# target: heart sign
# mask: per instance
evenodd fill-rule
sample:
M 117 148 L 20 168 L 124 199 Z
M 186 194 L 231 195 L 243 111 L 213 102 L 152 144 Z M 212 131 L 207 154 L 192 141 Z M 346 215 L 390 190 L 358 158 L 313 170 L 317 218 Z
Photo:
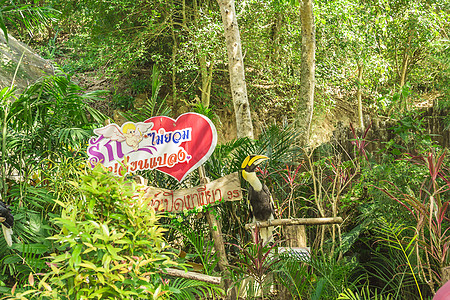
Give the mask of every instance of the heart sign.
M 175 120 L 169 117 L 161 116 L 149 118 L 143 122 L 133 123 L 129 122 L 125 123 L 120 127 L 114 123 L 93 131 L 98 137 L 90 138 L 88 150 L 89 160 L 92 167 L 97 163 L 101 163 L 112 172 L 118 175 L 122 175 L 140 170 L 156 169 L 169 175 L 181 182 L 187 175 L 205 162 L 212 154 L 217 143 L 217 134 L 214 124 L 205 116 L 195 113 L 186 113 L 181 115 Z

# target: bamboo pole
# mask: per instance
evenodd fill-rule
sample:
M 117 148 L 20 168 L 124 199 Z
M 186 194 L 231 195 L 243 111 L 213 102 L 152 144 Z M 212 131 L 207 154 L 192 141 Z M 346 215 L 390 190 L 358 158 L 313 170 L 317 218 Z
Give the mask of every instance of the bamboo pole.
M 214 243 L 215 248 L 219 259 L 218 264 L 221 271 L 227 270 L 228 261 L 227 260 L 224 244 L 222 236 L 221 227 L 216 218 L 210 211 L 206 211 L 206 215 Z M 201 184 L 205 184 L 209 182 L 209 178 L 207 178 L 204 167 L 200 165 L 199 171 L 200 180 Z
M 222 278 L 220 277 L 211 276 L 199 273 L 170 268 L 166 268 L 161 272 L 163 273 L 171 276 L 184 278 L 189 279 L 191 279 L 218 285 L 221 284 Z
M 224 243 L 222 236 L 221 226 L 214 215 L 210 211 L 206 211 L 206 216 L 211 233 L 211 235 L 214 241 L 214 245 L 218 258 L 218 264 L 219 268 L 226 277 L 230 276 L 229 275 L 229 265 L 226 254 Z M 229 293 L 228 291 L 232 284 L 232 282 L 228 279 L 224 279 L 223 284 L 227 300 L 231 300 L 238 299 L 233 288 Z M 200 180 L 201 184 L 205 184 L 209 182 L 209 178 L 207 176 L 203 165 L 198 168 Z
M 306 218 L 284 219 L 277 219 L 261 222 L 254 223 L 250 223 L 245 225 L 245 229 L 250 229 L 254 227 L 263 228 L 282 225 L 286 226 L 297 225 L 316 225 L 337 224 L 341 224 L 344 220 L 340 217 L 331 217 L 327 218 Z

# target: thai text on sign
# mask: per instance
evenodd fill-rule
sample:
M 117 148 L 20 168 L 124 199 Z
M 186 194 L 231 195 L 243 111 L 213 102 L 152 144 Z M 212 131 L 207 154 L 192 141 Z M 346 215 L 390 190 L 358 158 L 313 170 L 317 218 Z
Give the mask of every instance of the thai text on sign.
M 217 143 L 217 134 L 214 124 L 205 116 L 191 112 L 180 115 L 176 120 L 165 116 L 153 117 L 138 123 L 127 122 L 120 126 L 116 124 L 110 124 L 104 127 L 95 129 L 94 132 L 97 136 L 90 139 L 87 151 L 90 163 L 92 167 L 101 162 L 108 170 L 117 175 L 123 175 L 142 170 L 156 169 L 169 175 L 181 182 L 188 174 L 203 164 L 212 154 Z
M 143 198 L 152 198 L 151 205 L 157 210 L 166 212 L 177 213 L 203 206 L 210 204 L 215 204 L 224 201 L 231 201 L 242 200 L 242 192 L 237 171 L 235 172 L 211 182 L 193 188 L 177 190 L 172 190 L 150 187 L 144 187 L 145 193 Z

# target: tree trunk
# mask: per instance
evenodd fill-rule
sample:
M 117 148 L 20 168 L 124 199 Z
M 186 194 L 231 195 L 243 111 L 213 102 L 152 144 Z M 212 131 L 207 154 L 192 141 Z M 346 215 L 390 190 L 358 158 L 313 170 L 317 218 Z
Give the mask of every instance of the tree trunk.
M 362 129 L 364 129 L 363 113 L 362 104 L 362 87 L 361 89 L 363 74 L 363 69 L 364 65 L 362 63 L 358 63 L 358 69 L 357 88 L 357 97 L 358 111 L 359 127 Z
M 400 73 L 400 77 L 399 81 L 401 97 L 400 95 L 400 109 L 402 109 L 407 112 L 407 101 L 406 97 L 403 96 L 403 88 L 406 83 L 407 72 L 409 64 L 409 60 L 410 58 L 407 52 L 407 50 L 405 50 L 405 51 L 402 62 Z
M 198 59 L 199 59 L 201 78 L 201 102 L 205 107 L 209 107 L 210 101 L 210 94 L 212 82 L 213 68 L 213 62 L 207 62 L 207 58 L 206 55 L 200 53 Z
M 253 127 L 251 117 L 244 72 L 244 66 L 240 36 L 235 9 L 234 0 L 217 0 L 221 13 L 224 26 L 226 43 L 227 47 L 229 67 L 231 90 L 235 113 L 237 129 L 237 138 L 246 137 L 253 138 Z
M 199 49 L 197 55 L 199 64 L 201 79 L 201 87 L 199 88 L 201 92 L 201 102 L 204 107 L 209 107 L 210 101 L 210 92 L 212 83 L 212 79 L 214 64 L 214 62 L 208 61 L 208 56 Z M 196 0 L 193 0 L 193 10 L 194 24 L 196 28 L 199 28 L 199 21 L 200 19 L 199 8 Z
M 283 26 L 283 12 L 279 12 L 275 14 L 270 34 L 271 34 L 271 40 L 273 47 L 271 54 L 269 57 L 269 62 L 276 62 L 276 63 L 280 61 L 280 54 L 279 52 L 281 44 L 280 43 L 281 29 Z
M 173 14 L 172 13 L 171 20 L 171 34 L 173 42 L 172 50 L 172 54 L 171 58 L 172 66 L 172 98 L 171 104 L 172 108 L 172 114 L 175 118 L 176 117 L 177 111 L 177 93 L 176 78 L 177 68 L 176 64 L 177 58 L 178 48 L 176 36 L 174 26 Z M 174 6 L 172 2 L 172 7 Z
M 313 11 L 313 0 L 301 0 L 300 3 L 301 27 L 302 33 L 302 46 L 301 69 L 300 89 L 298 123 L 299 129 L 305 133 L 299 142 L 303 145 L 306 145 L 309 141 L 314 103 L 315 75 L 315 27 Z

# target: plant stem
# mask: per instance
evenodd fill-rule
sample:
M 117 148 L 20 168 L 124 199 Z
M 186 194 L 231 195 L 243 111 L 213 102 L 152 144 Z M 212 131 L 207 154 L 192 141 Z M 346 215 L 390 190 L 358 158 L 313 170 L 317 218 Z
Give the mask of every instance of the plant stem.
M 420 299 L 423 300 L 423 299 L 420 288 L 418 284 L 418 282 L 413 269 L 407 253 L 406 252 L 402 244 L 398 238 L 398 235 L 394 233 L 394 235 L 396 239 L 398 245 L 400 246 L 401 250 L 405 257 L 407 261 L 409 267 L 411 271 L 414 278 L 415 283 L 420 296 Z M 416 236 L 413 238 L 416 238 L 417 234 Z

